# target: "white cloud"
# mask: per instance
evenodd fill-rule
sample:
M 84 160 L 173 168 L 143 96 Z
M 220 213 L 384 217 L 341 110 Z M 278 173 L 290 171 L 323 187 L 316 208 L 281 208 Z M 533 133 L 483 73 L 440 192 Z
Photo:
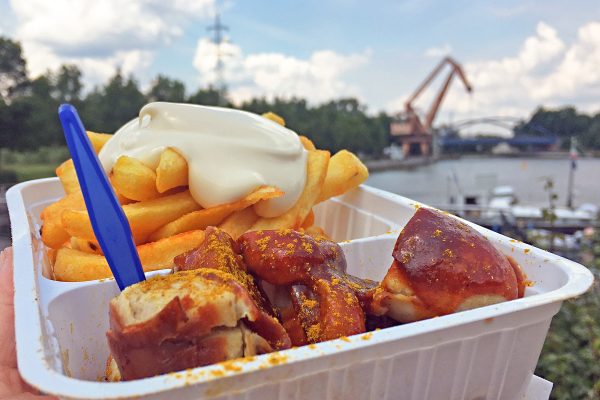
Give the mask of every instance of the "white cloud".
M 444 46 L 438 47 L 428 48 L 430 49 L 425 50 L 424 54 L 426 57 L 437 58 L 449 55 L 452 51 L 452 46 L 448 45 L 450 44 L 445 44 Z
M 458 82 L 454 82 L 442 107 L 443 115 L 438 118 L 438 123 L 447 121 L 450 115 L 455 120 L 485 116 L 508 116 L 525 117 L 540 105 L 552 107 L 573 104 L 585 111 L 597 111 L 600 101 L 600 30 L 600 22 L 589 22 L 579 28 L 577 37 L 571 44 L 565 44 L 554 28 L 543 22 L 539 22 L 533 35 L 524 40 L 518 52 L 513 56 L 496 59 L 470 61 L 463 64 L 467 76 L 473 87 L 472 95 L 467 94 Z M 397 111 L 402 109 L 404 100 L 407 95 L 394 100 L 388 104 L 387 109 Z M 430 91 L 417 103 L 427 105 L 434 95 Z
M 240 47 L 226 42 L 221 49 L 226 67 L 225 76 L 232 99 L 238 103 L 255 96 L 276 97 L 302 97 L 314 102 L 319 102 L 348 95 L 357 96 L 359 91 L 343 79 L 345 73 L 368 62 L 371 52 L 343 55 L 330 50 L 322 50 L 314 52 L 306 59 L 299 58 L 279 53 L 260 53 L 244 55 Z M 200 79 L 203 84 L 215 83 L 215 66 L 217 62 L 217 47 L 207 39 L 199 39 L 193 64 L 200 74 Z
M 600 100 L 600 22 L 594 22 L 582 26 L 578 31 L 577 41 L 567 50 L 558 66 L 538 87 L 535 92 L 536 98 L 545 99 L 555 97 L 567 98 L 576 95 L 588 95 L 595 98 L 597 105 Z
M 85 80 L 89 83 L 99 83 L 114 73 L 116 68 L 120 68 L 125 73 L 135 72 L 139 76 L 150 63 L 156 48 L 169 43 L 183 33 L 183 26 L 193 20 L 209 16 L 214 7 L 214 0 L 177 0 L 166 2 L 159 0 L 88 0 L 84 1 L 72 0 L 11 0 L 10 5 L 17 21 L 14 36 L 22 42 L 30 73 L 34 76 L 57 67 L 62 63 L 73 63 L 82 68 Z

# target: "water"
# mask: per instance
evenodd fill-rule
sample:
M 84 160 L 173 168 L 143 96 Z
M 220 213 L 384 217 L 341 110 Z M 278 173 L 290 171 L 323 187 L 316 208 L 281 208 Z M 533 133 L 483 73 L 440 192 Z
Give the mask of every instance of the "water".
M 446 160 L 412 170 L 396 170 L 372 173 L 366 184 L 399 194 L 427 204 L 438 205 L 449 204 L 449 196 L 460 197 L 461 192 L 463 196 L 486 196 L 492 188 L 502 185 L 508 185 L 514 188 L 516 196 L 521 204 L 544 205 L 548 203 L 548 194 L 544 190 L 543 177 L 553 177 L 555 185 L 555 191 L 558 195 L 557 205 L 566 205 L 570 160 L 470 157 L 454 160 Z M 585 203 L 591 203 L 600 206 L 600 159 L 578 159 L 574 183 L 574 206 Z

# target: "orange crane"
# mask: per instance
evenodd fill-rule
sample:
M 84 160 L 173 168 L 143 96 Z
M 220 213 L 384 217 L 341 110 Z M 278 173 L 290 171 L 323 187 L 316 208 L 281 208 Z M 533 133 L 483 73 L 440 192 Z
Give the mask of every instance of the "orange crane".
M 466 77 L 460 64 L 450 57 L 445 57 L 427 77 L 405 103 L 405 110 L 403 116 L 402 114 L 391 122 L 390 129 L 391 135 L 397 137 L 402 147 L 403 152 L 406 157 L 409 153 L 411 144 L 416 143 L 420 144 L 422 155 L 428 155 L 430 144 L 432 140 L 431 131 L 431 127 L 451 82 L 455 75 L 458 75 L 468 92 L 472 92 L 472 88 Z M 423 123 L 413 108 L 413 103 L 431 83 L 448 63 L 451 69 L 425 117 Z

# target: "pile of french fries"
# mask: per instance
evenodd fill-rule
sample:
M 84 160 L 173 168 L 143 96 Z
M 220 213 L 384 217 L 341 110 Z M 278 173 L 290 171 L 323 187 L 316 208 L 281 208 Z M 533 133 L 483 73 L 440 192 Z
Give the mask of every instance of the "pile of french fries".
M 114 165 L 109 177 L 129 222 L 144 271 L 171 268 L 174 256 L 196 248 L 204 239 L 204 229 L 209 226 L 217 226 L 236 238 L 248 230 L 293 228 L 315 236 L 326 236 L 325 232 L 314 224 L 313 205 L 342 194 L 364 182 L 368 176 L 367 167 L 353 154 L 345 149 L 330 157 L 329 151 L 318 150 L 308 138 L 300 136 L 301 141 L 308 153 L 307 162 L 307 177 L 304 189 L 294 206 L 282 215 L 272 218 L 259 217 L 252 206 L 258 202 L 282 196 L 283 192 L 276 187 L 264 186 L 258 187 L 241 200 L 204 209 L 194 201 L 188 189 L 188 168 L 186 160 L 174 149 L 168 148 L 161 154 L 158 166 L 155 170 L 136 159 L 122 155 Z M 112 273 L 95 237 L 87 212 L 72 160 L 67 160 L 57 168 L 56 172 L 65 191 L 66 196 L 46 207 L 41 214 L 42 221 L 41 238 L 46 247 L 51 268 L 43 272 L 48 278 L 63 281 L 84 281 L 111 277 Z M 97 153 L 112 135 L 88 132 L 91 142 Z M 283 119 L 272 113 L 265 113 L 264 117 L 284 125 Z

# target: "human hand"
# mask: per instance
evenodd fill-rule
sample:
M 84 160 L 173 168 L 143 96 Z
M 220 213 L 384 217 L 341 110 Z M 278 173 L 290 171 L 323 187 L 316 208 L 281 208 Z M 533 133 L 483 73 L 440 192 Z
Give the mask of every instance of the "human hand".
M 30 386 L 22 380 L 18 371 L 17 366 L 15 334 L 14 321 L 14 308 L 13 304 L 14 296 L 13 273 L 13 265 L 12 248 L 7 248 L 0 253 L 0 400 L 18 400 L 25 399 L 48 400 L 54 400 L 58 398 L 52 396 L 40 395 L 39 391 Z

